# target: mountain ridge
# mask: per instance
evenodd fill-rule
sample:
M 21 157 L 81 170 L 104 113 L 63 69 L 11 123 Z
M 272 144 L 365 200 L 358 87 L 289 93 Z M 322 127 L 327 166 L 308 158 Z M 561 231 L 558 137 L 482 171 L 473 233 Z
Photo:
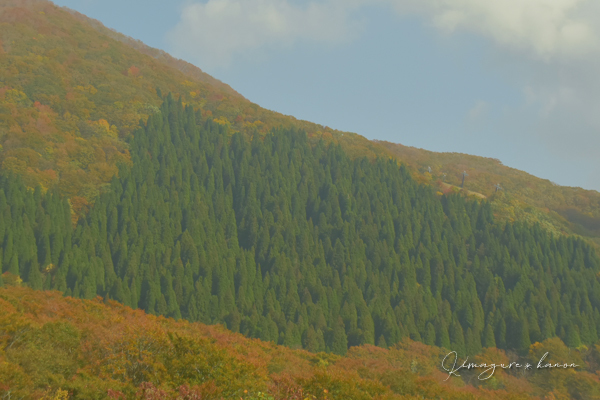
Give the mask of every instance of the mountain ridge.
M 531 221 L 541 223 L 549 229 L 562 234 L 577 234 L 590 240 L 597 245 L 600 244 L 600 193 L 594 190 L 559 185 L 547 179 L 537 177 L 524 171 L 505 165 L 498 159 L 453 152 L 436 152 L 384 141 L 376 141 L 416 170 L 415 177 L 421 181 L 439 188 L 448 183 L 458 189 L 461 184 L 462 172 L 466 171 L 468 175 L 465 180 L 465 189 L 481 194 L 491 202 L 498 216 L 513 221 L 528 214 Z M 496 190 L 497 183 L 501 189 Z M 427 171 L 432 167 L 432 173 Z
M 116 165 L 129 159 L 125 138 L 162 103 L 160 91 L 177 93 L 185 104 L 191 104 L 205 114 L 237 131 L 265 133 L 278 126 L 298 126 L 313 135 L 332 135 L 336 132 L 322 126 L 272 112 L 250 102 L 226 85 L 218 82 L 196 68 L 140 44 L 95 23 L 96 29 L 80 14 L 74 14 L 43 0 L 31 0 L 24 2 L 6 0 L 0 3 L 1 45 L 3 55 L 0 66 L 5 72 L 0 93 L 0 161 L 3 170 L 22 174 L 31 188 L 40 184 L 43 190 L 55 186 L 72 200 L 75 218 L 83 214 L 116 172 Z M 373 146 L 356 135 L 363 144 L 363 153 Z M 137 46 L 151 55 L 133 49 L 131 45 Z M 127 44 L 110 37 L 115 35 Z

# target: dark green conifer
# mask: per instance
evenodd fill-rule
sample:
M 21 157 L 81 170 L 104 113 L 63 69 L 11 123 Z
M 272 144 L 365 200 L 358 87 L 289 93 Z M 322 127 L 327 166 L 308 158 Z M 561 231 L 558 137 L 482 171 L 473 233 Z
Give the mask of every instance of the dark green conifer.
M 332 331 L 331 336 L 329 347 L 330 351 L 336 354 L 345 355 L 347 351 L 348 346 L 348 342 L 343 322 L 341 317 L 338 317 L 337 321 L 334 326 Z

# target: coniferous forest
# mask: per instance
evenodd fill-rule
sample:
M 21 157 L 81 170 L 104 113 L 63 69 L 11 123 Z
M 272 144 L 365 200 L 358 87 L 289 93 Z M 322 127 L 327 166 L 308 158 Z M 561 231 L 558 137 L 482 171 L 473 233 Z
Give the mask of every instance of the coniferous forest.
M 69 201 L 53 190 L 28 190 L 17 176 L 3 176 L 0 181 L 0 260 L 5 281 L 21 279 L 34 289 L 55 289 L 75 297 L 92 299 L 99 295 L 154 314 L 211 324 L 224 323 L 230 330 L 290 347 L 345 354 L 350 346 L 371 344 L 387 348 L 405 338 L 458 351 L 460 355 L 478 354 L 484 346 L 526 352 L 532 343 L 557 336 L 571 348 L 598 342 L 600 331 L 600 260 L 591 246 L 576 237 L 551 234 L 536 225 L 495 222 L 489 203 L 455 195 L 441 196 L 430 187 L 416 183 L 407 169 L 388 159 L 352 159 L 337 145 L 314 141 L 301 131 L 281 129 L 265 135 L 230 134 L 226 125 L 212 121 L 168 95 L 159 111 L 142 123 L 129 139 L 132 164 L 121 164 L 118 175 L 103 190 L 88 214 L 73 226 Z

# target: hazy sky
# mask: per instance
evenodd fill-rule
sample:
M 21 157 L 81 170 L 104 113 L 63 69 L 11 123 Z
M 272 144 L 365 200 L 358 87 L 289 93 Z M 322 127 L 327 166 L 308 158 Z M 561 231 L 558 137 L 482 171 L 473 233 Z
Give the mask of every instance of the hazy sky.
M 596 0 L 214 0 L 195 1 L 121 0 L 56 0 L 55 4 L 69 7 L 101 21 L 105 25 L 190 62 L 228 84 L 250 100 L 266 108 L 342 130 L 355 132 L 364 136 L 437 151 L 461 152 L 501 159 L 504 164 L 562 184 L 600 190 L 600 2 Z

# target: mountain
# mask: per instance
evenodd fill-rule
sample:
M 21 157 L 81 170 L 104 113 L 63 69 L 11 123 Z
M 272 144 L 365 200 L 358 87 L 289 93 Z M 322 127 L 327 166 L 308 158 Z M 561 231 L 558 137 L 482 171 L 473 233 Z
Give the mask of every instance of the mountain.
M 0 67 L 4 73 L 0 95 L 0 267 L 0 286 L 27 286 L 34 289 L 57 290 L 66 295 L 90 300 L 100 296 L 148 313 L 208 324 L 225 324 L 230 331 L 291 348 L 344 355 L 364 351 L 379 352 L 411 340 L 469 355 L 484 354 L 492 347 L 523 358 L 546 342 L 585 353 L 597 347 L 600 337 L 600 259 L 589 239 L 595 239 L 596 192 L 557 187 L 488 159 L 414 150 L 334 130 L 262 109 L 194 67 L 109 30 L 96 21 L 41 0 L 0 2 Z M 557 388 L 563 395 L 594 390 L 594 377 L 586 389 Z M 457 187 L 461 170 L 469 170 L 465 191 Z M 161 357 L 160 363 L 170 369 L 175 361 Z M 504 190 L 495 193 L 492 183 L 501 183 Z M 133 374 L 134 386 L 144 383 Z M 232 358 L 221 363 L 237 365 Z
M 406 340 L 389 349 L 367 346 L 352 348 L 346 357 L 323 353 L 309 353 L 251 339 L 229 332 L 221 326 L 209 326 L 148 315 L 111 301 L 64 298 L 61 293 L 12 287 L 0 291 L 0 394 L 3 398 L 42 399 L 153 399 L 204 400 L 230 398 L 246 400 L 363 399 L 461 399 L 520 400 L 550 398 L 594 399 L 599 397 L 600 383 L 592 372 L 600 359 L 599 347 L 587 352 L 569 351 L 564 345 L 550 341 L 532 347 L 527 357 L 518 361 L 536 364 L 545 351 L 551 351 L 556 362 L 578 363 L 582 368 L 524 373 L 516 369 L 497 369 L 491 379 L 479 381 L 477 377 L 482 371 L 460 371 L 462 378 L 454 376 L 446 381 L 448 374 L 440 368 L 440 359 L 447 353 L 441 349 Z M 507 362 L 515 359 L 501 351 L 490 349 L 475 361 Z

